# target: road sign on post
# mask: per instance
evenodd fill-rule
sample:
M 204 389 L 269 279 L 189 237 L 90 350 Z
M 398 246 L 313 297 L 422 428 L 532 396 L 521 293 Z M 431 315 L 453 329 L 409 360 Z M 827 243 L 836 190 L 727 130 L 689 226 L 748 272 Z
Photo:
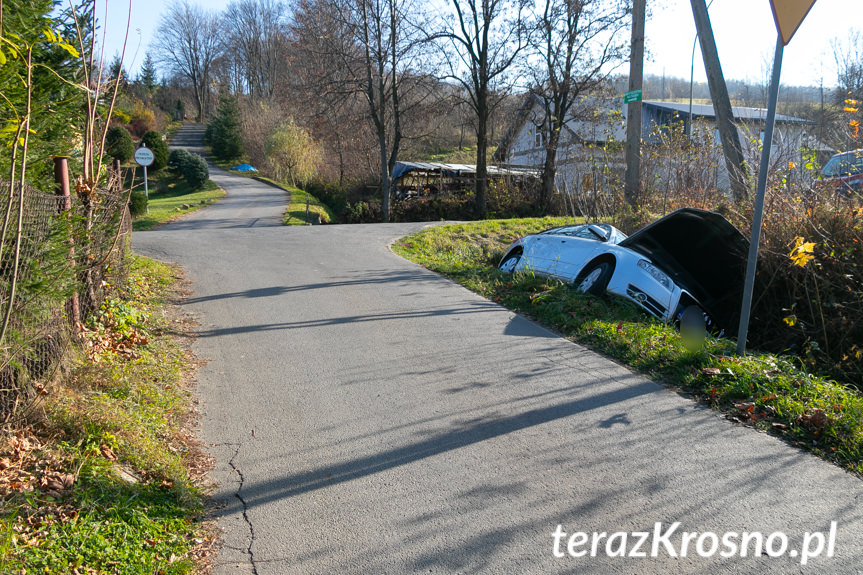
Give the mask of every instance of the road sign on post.
M 637 102 L 642 101 L 642 90 L 640 89 L 629 91 L 624 93 L 624 104 L 628 104 Z
M 815 2 L 815 0 L 771 0 L 771 5 L 777 30 L 782 40 L 783 45 L 787 45 Z
M 757 186 L 750 243 L 741 309 L 736 351 L 737 355 L 745 354 L 753 295 L 765 195 L 778 95 L 783 50 L 816 0 L 770 0 L 776 22 L 778 32 L 768 100 L 768 106 Z
M 146 213 L 149 214 L 148 180 L 147 173 L 147 167 L 153 164 L 155 157 L 153 151 L 147 148 L 143 142 L 142 145 L 135 151 L 134 156 L 136 163 L 143 167 L 144 175 L 145 193 L 145 197 L 147 201 L 146 209 Z

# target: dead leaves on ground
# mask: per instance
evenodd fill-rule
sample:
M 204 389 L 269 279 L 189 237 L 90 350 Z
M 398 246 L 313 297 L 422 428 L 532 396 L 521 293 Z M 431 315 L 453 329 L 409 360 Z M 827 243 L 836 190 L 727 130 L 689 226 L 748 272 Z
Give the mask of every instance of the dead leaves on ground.
M 135 350 L 136 346 L 148 345 L 149 339 L 137 329 L 125 334 L 111 329 L 91 329 L 82 326 L 79 336 L 85 343 L 89 359 L 94 363 L 99 363 L 106 352 L 128 359 L 136 359 L 140 356 Z

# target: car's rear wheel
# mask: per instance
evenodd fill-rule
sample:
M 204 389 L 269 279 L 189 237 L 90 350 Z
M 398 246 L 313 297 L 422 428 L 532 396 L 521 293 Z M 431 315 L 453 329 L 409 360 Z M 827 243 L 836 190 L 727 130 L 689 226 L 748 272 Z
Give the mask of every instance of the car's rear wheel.
M 500 270 L 506 273 L 513 273 L 515 270 L 522 256 L 522 252 L 518 252 L 509 254 L 499 265 Z
M 599 296 L 604 294 L 611 277 L 613 269 L 612 264 L 607 261 L 601 261 L 590 265 L 580 276 L 576 281 L 576 289 L 580 292 Z

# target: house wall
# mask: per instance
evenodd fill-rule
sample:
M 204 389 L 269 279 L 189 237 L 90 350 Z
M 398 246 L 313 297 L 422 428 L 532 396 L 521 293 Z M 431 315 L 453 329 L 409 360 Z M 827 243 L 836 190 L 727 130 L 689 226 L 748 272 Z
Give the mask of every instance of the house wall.
M 625 169 L 622 153 L 608 154 L 587 143 L 594 142 L 600 145 L 610 140 L 620 142 L 625 139 L 625 115 L 613 109 L 595 113 L 591 120 L 569 121 L 558 151 L 556 185 L 561 192 L 590 188 L 603 189 L 617 184 L 617 178 Z M 709 187 L 728 192 L 730 188 L 730 180 L 721 152 L 721 143 L 713 119 L 695 116 L 693 133 L 713 134 L 703 142 L 709 148 L 698 154 L 697 165 L 683 166 L 678 156 L 643 163 L 650 171 L 648 184 L 658 187 L 679 187 L 682 182 L 692 182 L 699 187 Z M 542 109 L 536 105 L 511 141 L 505 161 L 513 166 L 542 168 L 545 157 L 545 148 L 537 145 L 535 122 L 541 117 Z M 790 161 L 796 166 L 804 164 L 802 149 L 807 140 L 805 123 L 776 123 L 771 154 L 771 170 L 787 168 Z M 764 122 L 739 122 L 738 135 L 754 181 L 760 162 L 759 144 Z M 645 147 L 662 139 L 651 135 L 656 125 L 667 125 L 676 120 L 675 112 L 651 106 L 644 106 L 643 129 Z M 792 178 L 811 178 L 812 174 L 799 170 L 792 172 Z

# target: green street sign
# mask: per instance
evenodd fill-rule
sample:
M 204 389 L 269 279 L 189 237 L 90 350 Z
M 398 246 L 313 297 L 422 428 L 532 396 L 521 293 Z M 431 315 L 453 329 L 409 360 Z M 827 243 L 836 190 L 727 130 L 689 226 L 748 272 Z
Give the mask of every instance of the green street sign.
M 630 91 L 624 93 L 624 103 L 627 104 L 635 102 L 638 102 L 642 100 L 642 89 Z

